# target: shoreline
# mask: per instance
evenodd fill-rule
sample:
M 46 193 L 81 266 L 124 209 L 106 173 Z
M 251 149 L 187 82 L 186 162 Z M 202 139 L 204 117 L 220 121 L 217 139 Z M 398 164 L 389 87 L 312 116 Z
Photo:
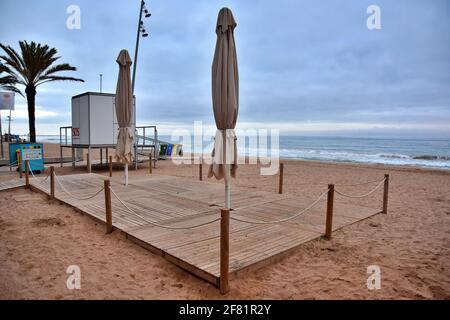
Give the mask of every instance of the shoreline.
M 309 163 L 309 164 L 332 165 L 342 166 L 357 167 L 371 169 L 376 169 L 394 171 L 414 172 L 418 172 L 422 171 L 426 172 L 439 174 L 450 175 L 450 169 L 413 166 L 384 164 L 372 163 L 354 162 L 334 161 L 312 160 L 304 159 L 282 158 L 280 156 L 280 160 L 287 162 L 291 161 Z
M 450 175 L 450 168 L 431 167 L 410 165 L 398 165 L 378 163 L 369 163 L 353 161 L 344 161 L 324 160 L 308 159 L 284 157 L 279 157 L 279 160 L 285 162 L 300 162 L 309 164 L 330 165 L 358 167 L 372 169 L 388 170 L 410 172 L 418 172 L 422 171 L 427 172 L 433 172 L 439 174 Z M 38 143 L 44 143 L 45 157 L 51 157 L 49 158 L 59 157 L 59 142 L 52 142 L 47 141 Z M 70 149 L 65 147 L 63 150 L 63 156 L 71 156 Z M 4 143 L 5 151 L 5 160 L 10 159 L 7 150 L 7 142 Z M 93 149 L 93 159 L 98 158 L 98 149 Z M 197 154 L 193 154 L 194 157 Z

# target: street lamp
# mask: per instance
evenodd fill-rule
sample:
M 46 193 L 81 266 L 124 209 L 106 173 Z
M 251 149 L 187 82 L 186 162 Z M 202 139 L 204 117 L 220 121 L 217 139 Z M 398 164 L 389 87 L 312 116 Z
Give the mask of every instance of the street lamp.
M 132 87 L 133 94 L 134 96 L 135 81 L 136 75 L 136 71 L 138 52 L 139 46 L 140 36 L 144 37 L 144 38 L 149 36 L 149 33 L 145 30 L 144 25 L 142 18 L 143 13 L 146 19 L 147 18 L 151 17 L 151 13 L 148 10 L 145 5 L 145 1 L 141 0 L 140 12 L 139 13 L 138 27 L 137 31 L 136 44 L 134 60 L 133 66 Z

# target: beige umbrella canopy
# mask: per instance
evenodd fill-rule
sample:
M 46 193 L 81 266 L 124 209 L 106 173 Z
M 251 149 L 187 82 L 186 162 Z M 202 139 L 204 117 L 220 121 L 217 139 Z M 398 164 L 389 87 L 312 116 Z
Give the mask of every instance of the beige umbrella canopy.
M 115 102 L 115 106 L 119 129 L 115 154 L 115 159 L 125 164 L 125 184 L 128 184 L 128 165 L 133 161 L 133 139 L 132 124 L 134 115 L 133 104 L 133 97 L 130 76 L 130 67 L 132 63 L 131 59 L 127 50 L 121 50 L 121 51 L 116 61 L 119 65 L 119 73 L 116 91 Z
M 214 115 L 217 129 L 214 147 L 212 155 L 212 165 L 210 166 L 208 176 L 213 176 L 220 180 L 224 177 L 226 184 L 226 207 L 230 207 L 229 191 L 230 175 L 235 178 L 237 167 L 237 153 L 235 129 L 238 115 L 239 103 L 239 81 L 237 59 L 234 37 L 234 30 L 237 25 L 230 9 L 226 8 L 222 8 L 219 13 L 216 26 L 217 39 L 212 68 L 212 98 Z

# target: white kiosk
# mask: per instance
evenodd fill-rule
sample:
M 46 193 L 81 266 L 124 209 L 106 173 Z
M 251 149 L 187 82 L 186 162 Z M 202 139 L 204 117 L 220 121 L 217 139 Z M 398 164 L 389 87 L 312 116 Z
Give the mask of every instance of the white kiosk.
M 75 149 L 87 149 L 89 159 L 92 160 L 91 153 L 91 149 L 100 149 L 100 164 L 103 165 L 103 149 L 106 149 L 106 163 L 108 160 L 108 148 L 115 148 L 117 142 L 118 126 L 115 108 L 115 94 L 91 92 L 88 92 L 72 97 L 72 104 L 71 108 L 72 114 L 72 126 L 68 127 L 60 127 L 60 149 L 61 159 L 63 159 L 63 148 L 72 148 L 72 163 L 75 167 Z M 136 100 L 134 96 L 134 109 L 133 132 L 135 132 L 135 165 L 137 166 L 137 147 L 139 142 L 136 138 L 143 138 L 138 133 L 138 129 L 144 129 L 143 135 L 144 137 L 143 142 L 146 148 L 156 148 L 155 146 L 144 142 L 147 140 L 157 141 L 157 132 L 155 126 L 136 127 Z M 154 138 L 145 138 L 145 129 L 154 129 Z M 91 167 L 92 161 L 88 162 L 88 172 L 91 172 Z
M 74 147 L 89 148 L 115 147 L 117 140 L 118 126 L 115 108 L 115 95 L 113 94 L 87 92 L 83 94 L 72 97 L 72 144 Z M 134 116 L 133 129 L 136 125 L 136 119 Z M 134 109 L 135 110 L 135 102 Z

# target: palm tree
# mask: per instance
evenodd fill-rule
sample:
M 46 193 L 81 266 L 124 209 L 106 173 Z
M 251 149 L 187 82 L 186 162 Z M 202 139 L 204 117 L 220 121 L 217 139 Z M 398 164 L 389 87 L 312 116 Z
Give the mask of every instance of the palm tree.
M 26 41 L 19 41 L 21 52 L 20 56 L 11 46 L 6 46 L 0 43 L 0 46 L 6 54 L 0 57 L 4 64 L 4 72 L 10 76 L 9 80 L 14 80 L 14 84 L 6 84 L 11 89 L 17 84 L 25 86 L 25 92 L 27 100 L 29 122 L 30 142 L 36 142 L 35 119 L 35 105 L 36 89 L 38 86 L 51 81 L 78 81 L 85 82 L 81 79 L 65 76 L 60 76 L 55 74 L 64 71 L 76 71 L 76 68 L 66 63 L 54 65 L 55 62 L 60 58 L 57 54 L 57 50 L 48 46 L 33 42 L 29 43 Z

